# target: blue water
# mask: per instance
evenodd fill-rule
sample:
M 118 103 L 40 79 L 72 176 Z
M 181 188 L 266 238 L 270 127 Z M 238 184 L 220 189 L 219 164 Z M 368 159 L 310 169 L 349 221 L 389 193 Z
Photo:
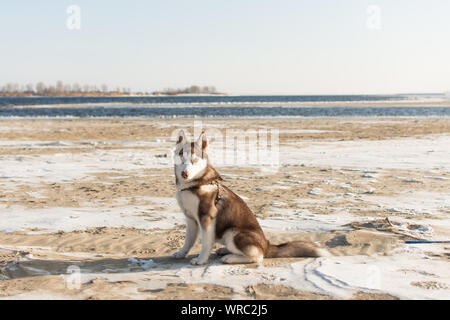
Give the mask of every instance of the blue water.
M 410 107 L 406 106 L 388 107 L 380 107 L 370 106 L 370 102 L 381 101 L 399 101 L 407 98 L 400 96 L 363 96 L 205 96 L 155 97 L 48 97 L 12 98 L 0 97 L 0 118 L 6 118 L 17 117 L 22 118 L 96 118 L 100 117 L 125 118 L 131 117 L 148 118 L 203 117 L 288 117 L 297 116 L 308 117 L 385 116 L 389 117 L 406 116 L 450 116 L 450 107 Z M 354 107 L 316 106 L 312 107 L 313 103 L 322 102 L 345 102 L 343 101 L 361 102 L 361 107 Z M 71 106 L 63 107 L 49 107 L 54 104 L 71 104 Z M 301 107 L 294 104 L 302 103 Z M 312 106 L 307 106 L 310 101 Z
M 287 107 L 188 107 L 184 108 L 162 107 L 146 107 L 140 108 L 126 107 L 122 108 L 94 107 L 88 108 L 22 108 L 18 109 L 10 108 L 0 108 L 0 117 L 60 117 L 64 118 L 69 117 L 83 118 L 108 117 L 146 117 L 150 118 L 159 117 L 267 117 L 286 117 L 293 116 L 314 117 L 325 116 L 323 117 L 366 116 L 389 116 L 393 117 L 402 116 L 450 116 L 450 107 L 342 107 L 316 107 L 312 108 L 304 107 L 293 108 Z
M 168 96 L 122 97 L 0 97 L 0 106 L 46 105 L 57 104 L 113 103 L 145 104 L 208 104 L 253 103 L 275 103 L 312 102 L 331 102 L 354 101 L 373 101 L 396 100 L 404 100 L 405 96 L 393 95 L 333 95 L 303 95 L 301 96 Z

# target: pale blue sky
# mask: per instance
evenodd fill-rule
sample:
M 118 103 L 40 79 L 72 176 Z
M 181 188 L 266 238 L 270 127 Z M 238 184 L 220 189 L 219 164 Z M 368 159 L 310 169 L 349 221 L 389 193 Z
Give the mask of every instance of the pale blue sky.
M 153 90 L 169 87 L 184 87 L 192 84 L 213 85 L 222 91 L 237 94 L 338 94 L 420 92 L 440 92 L 450 89 L 450 0 L 309 0 L 186 0 L 146 1 L 44 0 L 38 1 L 16 0 L 1 2 L 0 7 L 0 85 L 7 82 L 32 83 L 40 81 L 51 83 L 59 80 L 100 85 L 104 82 L 111 87 L 126 86 L 136 90 Z M 81 8 L 81 30 L 68 30 L 66 7 L 75 4 Z M 368 16 L 366 10 L 369 5 L 378 5 L 381 10 L 381 30 L 372 30 L 366 27 Z

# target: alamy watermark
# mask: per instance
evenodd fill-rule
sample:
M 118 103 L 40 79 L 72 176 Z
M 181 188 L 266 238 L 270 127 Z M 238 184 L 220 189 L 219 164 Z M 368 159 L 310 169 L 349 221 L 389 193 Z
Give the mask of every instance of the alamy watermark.
M 66 22 L 66 27 L 70 30 L 80 30 L 81 28 L 81 8 L 77 5 L 71 5 L 66 8 L 67 17 Z
M 212 127 L 204 128 L 202 121 L 194 121 L 193 134 L 190 141 L 195 141 L 205 129 L 208 142 L 208 157 L 214 165 L 223 166 L 231 166 L 235 165 L 242 166 L 258 166 L 270 170 L 277 170 L 280 164 L 279 153 L 279 130 L 275 128 L 241 129 L 233 128 L 221 130 Z M 171 135 L 171 140 L 175 141 L 178 135 L 179 129 L 175 129 Z
M 377 266 L 371 265 L 366 269 L 366 282 L 365 286 L 370 289 L 379 290 L 380 290 L 381 286 L 381 274 L 380 270 Z
M 366 26 L 369 30 L 380 30 L 382 26 L 381 13 L 381 8 L 377 5 L 369 5 L 366 10 L 367 15 Z
M 67 289 L 72 290 L 77 290 L 81 288 L 81 271 L 80 267 L 75 265 L 72 265 L 67 268 L 67 275 L 64 275 L 65 284 Z

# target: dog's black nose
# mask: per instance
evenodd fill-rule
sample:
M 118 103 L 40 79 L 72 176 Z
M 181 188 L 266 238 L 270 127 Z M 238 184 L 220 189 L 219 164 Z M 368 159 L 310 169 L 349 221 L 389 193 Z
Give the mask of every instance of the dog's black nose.
M 189 178 L 188 177 L 188 175 L 187 171 L 182 171 L 181 176 L 185 179 Z

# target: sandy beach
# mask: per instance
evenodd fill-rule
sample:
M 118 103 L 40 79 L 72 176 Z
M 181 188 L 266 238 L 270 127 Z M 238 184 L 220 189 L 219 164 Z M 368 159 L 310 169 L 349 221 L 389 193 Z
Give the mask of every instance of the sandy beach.
M 202 120 L 202 128 L 221 131 L 235 129 L 277 129 L 279 133 L 279 167 L 269 170 L 257 165 L 220 165 L 216 167 L 223 176 L 224 184 L 244 199 L 255 214 L 271 242 L 278 243 L 289 240 L 315 241 L 334 255 L 326 258 L 265 259 L 261 265 L 223 265 L 214 253 L 206 266 L 191 266 L 189 261 L 200 249 L 199 240 L 186 260 L 174 260 L 170 255 L 182 246 L 184 238 L 184 218 L 176 202 L 171 150 L 173 146 L 172 133 L 181 128 L 191 132 L 194 120 L 0 120 L 0 298 L 9 299 L 450 299 L 450 244 L 404 244 L 412 240 L 450 240 L 450 118 L 323 118 L 220 120 Z

